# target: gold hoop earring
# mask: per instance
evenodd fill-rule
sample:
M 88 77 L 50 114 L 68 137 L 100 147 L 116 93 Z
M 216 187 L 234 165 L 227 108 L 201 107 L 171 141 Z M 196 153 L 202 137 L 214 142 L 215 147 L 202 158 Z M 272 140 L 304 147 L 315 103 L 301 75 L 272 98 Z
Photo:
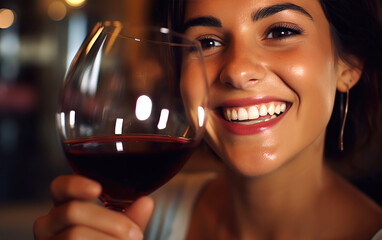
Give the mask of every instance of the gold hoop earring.
M 343 138 L 344 134 L 344 130 L 348 113 L 349 99 L 349 85 L 347 88 L 345 100 L 345 108 L 344 105 L 344 98 L 342 95 L 341 100 L 340 108 L 341 116 L 341 128 L 340 137 L 340 141 L 339 145 L 340 151 L 343 151 L 344 149 Z

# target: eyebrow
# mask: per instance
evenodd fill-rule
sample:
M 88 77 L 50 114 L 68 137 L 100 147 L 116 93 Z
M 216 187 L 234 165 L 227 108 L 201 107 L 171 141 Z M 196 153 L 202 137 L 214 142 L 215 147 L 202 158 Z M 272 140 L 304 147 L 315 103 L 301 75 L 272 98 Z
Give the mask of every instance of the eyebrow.
M 220 20 L 214 17 L 210 16 L 202 16 L 204 17 L 199 17 L 193 18 L 187 21 L 183 26 L 183 32 L 185 31 L 189 28 L 195 26 L 199 26 L 218 27 L 222 27 L 222 24 Z
M 283 4 L 278 4 L 269 6 L 262 8 L 257 11 L 253 13 L 252 17 L 253 21 L 258 21 L 262 19 L 266 18 L 279 12 L 286 10 L 290 10 L 297 11 L 305 15 L 311 19 L 313 21 L 313 17 L 303 8 L 297 5 L 290 3 L 285 3 Z M 183 26 L 182 31 L 184 32 L 189 28 L 195 26 L 221 27 L 222 27 L 222 24 L 220 20 L 212 16 L 201 16 L 203 17 L 199 17 L 193 18 L 187 21 Z
M 313 17 L 303 8 L 297 5 L 290 3 L 286 3 L 282 4 L 279 4 L 273 5 L 266 7 L 262 8 L 254 13 L 252 17 L 253 21 L 257 21 L 275 14 L 282 11 L 287 10 L 292 10 L 297 11 L 305 15 L 311 19 L 312 21 L 313 19 Z

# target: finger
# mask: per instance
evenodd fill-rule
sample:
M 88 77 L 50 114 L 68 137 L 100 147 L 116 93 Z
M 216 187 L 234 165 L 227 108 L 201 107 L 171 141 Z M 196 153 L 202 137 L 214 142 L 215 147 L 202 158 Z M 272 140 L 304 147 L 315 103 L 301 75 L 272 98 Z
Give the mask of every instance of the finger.
M 47 239 L 52 236 L 50 229 L 45 227 L 47 222 L 47 216 L 41 216 L 36 219 L 33 226 L 34 239 L 36 240 L 40 240 Z
M 127 210 L 125 214 L 127 216 L 139 226 L 142 231 L 144 231 L 150 219 L 153 212 L 154 207 L 154 203 L 153 198 L 145 196 L 147 197 L 142 197 L 135 201 Z
M 60 176 L 55 179 L 51 184 L 50 189 L 54 204 L 58 205 L 73 199 L 84 200 L 89 200 L 97 198 L 101 194 L 102 188 L 100 184 L 94 181 L 84 177 L 77 175 L 63 175 L 65 176 Z
M 64 230 L 73 226 L 83 226 L 120 239 L 125 239 L 129 236 L 133 239 L 141 239 L 143 235 L 142 231 L 139 226 L 123 214 L 105 208 L 92 202 L 82 201 L 72 201 L 53 208 L 47 217 L 43 219 L 42 228 L 48 231 L 48 233 L 42 232 L 46 235 L 54 235 Z
M 118 239 L 112 236 L 105 234 L 102 232 L 96 231 L 96 230 L 81 226 L 75 226 L 68 228 L 63 231 L 59 233 L 55 236 L 49 239 L 60 240 L 76 239 L 87 240 L 118 240 Z

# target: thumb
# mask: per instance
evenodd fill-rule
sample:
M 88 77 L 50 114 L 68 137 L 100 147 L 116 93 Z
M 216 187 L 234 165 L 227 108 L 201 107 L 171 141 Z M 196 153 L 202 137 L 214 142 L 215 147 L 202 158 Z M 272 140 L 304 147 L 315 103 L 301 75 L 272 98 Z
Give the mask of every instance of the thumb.
M 154 206 L 154 202 L 152 198 L 150 197 L 145 196 L 138 199 L 130 206 L 127 209 L 125 213 L 128 217 L 140 227 L 142 231 L 144 231 L 150 219 L 153 212 Z

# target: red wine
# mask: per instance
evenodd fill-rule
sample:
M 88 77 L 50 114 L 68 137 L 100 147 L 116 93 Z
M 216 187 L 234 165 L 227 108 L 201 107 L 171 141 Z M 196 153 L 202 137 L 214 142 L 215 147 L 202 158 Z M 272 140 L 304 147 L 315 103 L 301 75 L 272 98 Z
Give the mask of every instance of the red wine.
M 92 138 L 68 141 L 64 143 L 63 148 L 71 166 L 75 172 L 95 180 L 101 183 L 103 187 L 102 200 L 120 202 L 118 201 L 134 200 L 141 196 L 149 194 L 165 183 L 175 175 L 182 167 L 193 149 L 194 145 L 190 139 L 161 136 L 126 136 L 96 137 Z

